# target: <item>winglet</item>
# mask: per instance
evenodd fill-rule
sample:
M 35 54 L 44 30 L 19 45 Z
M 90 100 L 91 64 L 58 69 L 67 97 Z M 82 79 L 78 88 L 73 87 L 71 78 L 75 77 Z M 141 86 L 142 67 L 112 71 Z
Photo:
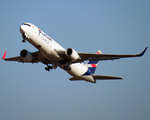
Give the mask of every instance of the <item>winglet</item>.
M 147 47 L 139 54 L 137 55 L 139 56 L 143 56 L 146 51 L 148 47 Z
M 5 51 L 3 56 L 2 59 L 5 59 L 6 55 L 7 52 Z

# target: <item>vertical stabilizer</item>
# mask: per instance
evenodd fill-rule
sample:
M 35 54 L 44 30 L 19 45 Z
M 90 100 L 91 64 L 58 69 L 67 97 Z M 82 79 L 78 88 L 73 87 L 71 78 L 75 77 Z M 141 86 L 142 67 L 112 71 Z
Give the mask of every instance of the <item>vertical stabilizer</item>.
M 86 64 L 86 65 L 93 75 L 95 72 L 96 68 L 98 64 L 98 61 L 88 61 Z M 97 54 L 101 54 L 102 53 L 99 49 L 97 52 Z

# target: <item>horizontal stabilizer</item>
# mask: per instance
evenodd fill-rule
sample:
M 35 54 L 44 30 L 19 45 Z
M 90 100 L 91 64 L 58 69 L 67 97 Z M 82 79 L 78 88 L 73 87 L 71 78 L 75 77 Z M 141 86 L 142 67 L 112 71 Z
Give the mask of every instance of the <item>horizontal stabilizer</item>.
M 100 75 L 96 75 L 94 74 L 92 75 L 94 79 L 99 80 L 106 80 L 119 79 L 123 79 L 120 77 L 112 76 Z
M 79 80 L 83 80 L 83 79 L 76 77 L 71 77 L 73 78 L 68 78 L 72 81 Z

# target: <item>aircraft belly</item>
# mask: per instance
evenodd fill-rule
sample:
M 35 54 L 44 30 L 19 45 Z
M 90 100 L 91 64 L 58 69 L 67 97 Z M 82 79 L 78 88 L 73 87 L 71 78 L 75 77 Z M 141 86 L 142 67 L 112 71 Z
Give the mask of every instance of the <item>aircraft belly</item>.
M 72 64 L 69 66 L 71 69 L 68 73 L 73 76 L 77 76 L 78 77 L 83 75 L 88 69 L 83 63 L 75 63 L 73 64 Z
M 59 61 L 63 59 L 56 53 L 55 49 L 65 49 L 60 46 L 57 46 L 60 44 L 56 44 L 56 43 L 53 39 L 50 43 L 50 40 L 47 44 L 45 41 L 41 40 L 40 39 L 41 43 L 41 48 L 39 49 L 42 53 L 44 57 L 45 56 L 48 60 L 53 61 Z
M 69 66 L 71 69 L 72 70 L 68 72 L 69 74 L 76 78 L 78 78 L 78 80 L 83 80 L 94 83 L 96 82 L 92 76 L 93 75 L 84 75 L 87 71 L 88 70 L 87 66 L 86 66 L 82 63 L 73 63 L 75 64 L 72 64 Z
M 53 61 L 57 61 L 61 60 L 61 59 L 52 48 L 48 45 L 48 47 L 46 44 L 45 46 L 40 48 L 40 50 L 44 57 L 46 57 L 48 60 Z
M 93 75 L 88 75 L 84 76 L 81 76 L 82 79 L 93 83 L 96 83 L 96 80 L 91 76 Z

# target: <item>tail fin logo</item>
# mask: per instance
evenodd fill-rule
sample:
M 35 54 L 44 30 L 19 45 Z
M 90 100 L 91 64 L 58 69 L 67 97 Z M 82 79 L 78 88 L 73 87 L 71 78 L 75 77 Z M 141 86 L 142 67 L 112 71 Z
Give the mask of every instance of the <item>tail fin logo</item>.
M 97 54 L 101 54 L 102 53 L 99 49 L 97 52 Z
M 93 75 L 95 71 L 98 64 L 98 61 L 88 61 L 86 65 L 91 72 Z M 102 53 L 99 49 L 97 52 L 97 54 L 101 54 Z

